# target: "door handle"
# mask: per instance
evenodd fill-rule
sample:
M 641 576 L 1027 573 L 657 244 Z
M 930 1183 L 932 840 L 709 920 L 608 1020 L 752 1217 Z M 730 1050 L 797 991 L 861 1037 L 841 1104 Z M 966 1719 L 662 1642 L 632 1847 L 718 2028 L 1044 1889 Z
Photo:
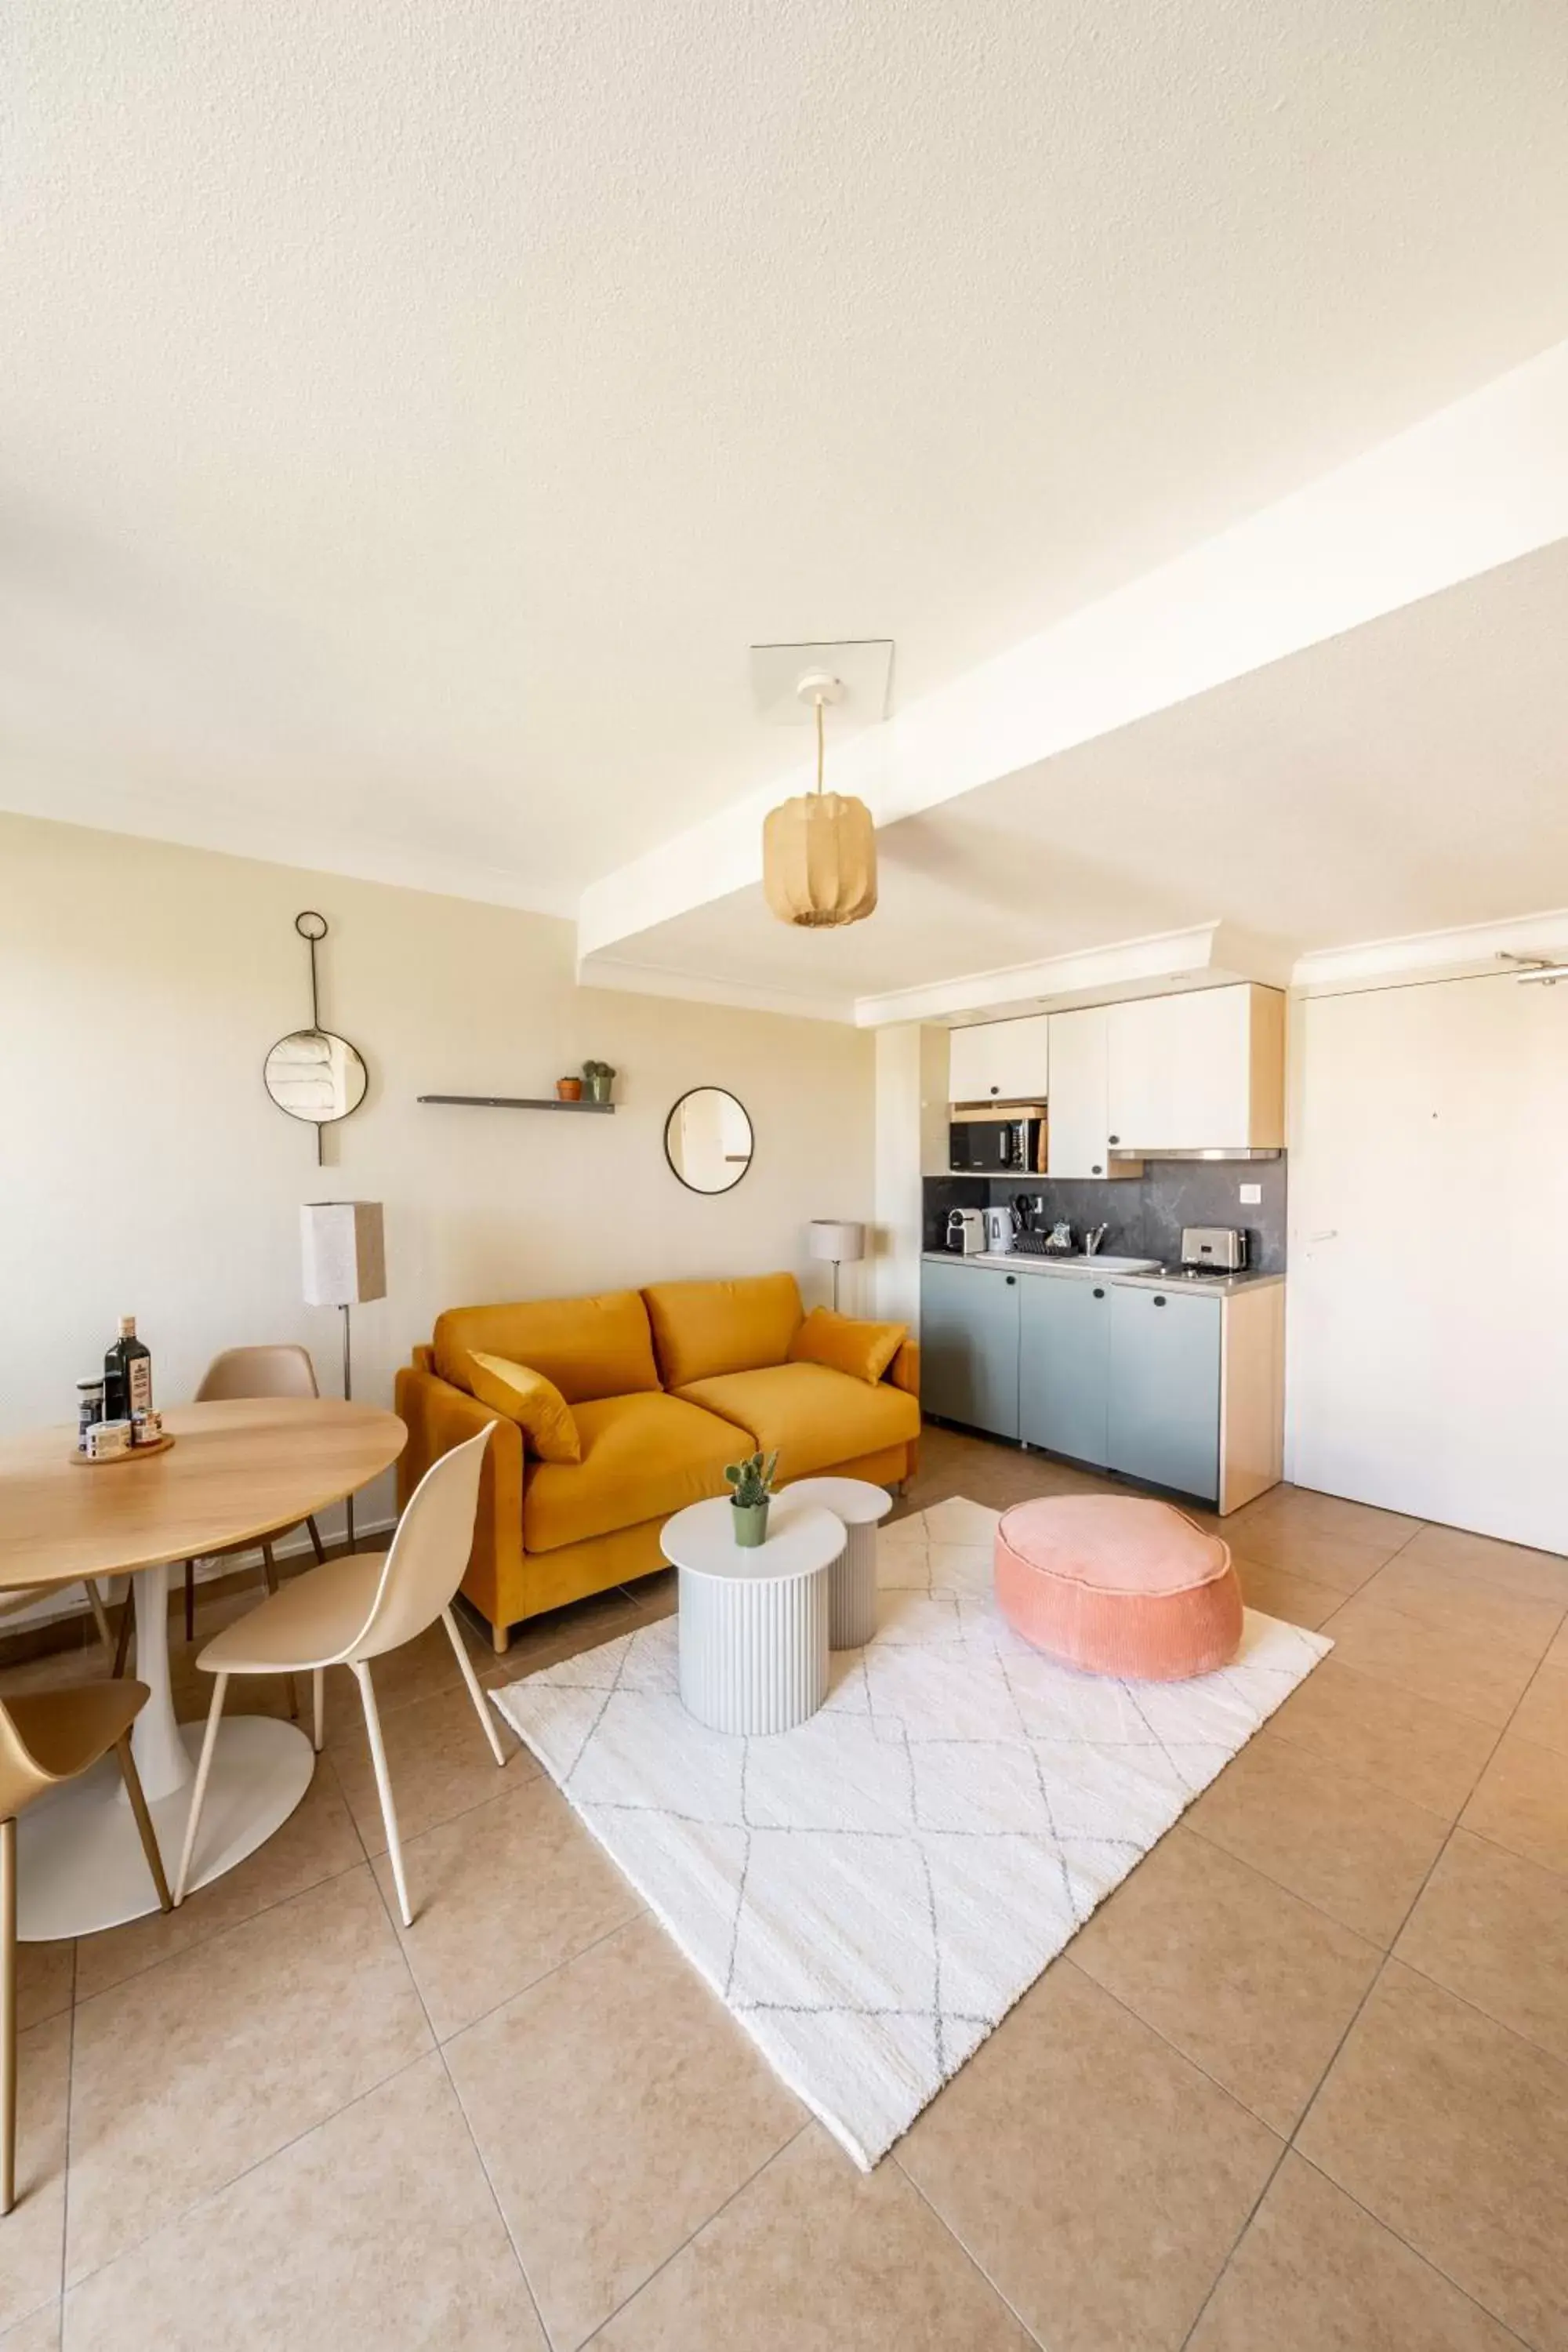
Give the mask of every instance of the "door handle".
M 1338 1229 L 1326 1229 L 1308 1234 L 1307 1239 L 1310 1244 L 1325 1241 L 1338 1237 Z

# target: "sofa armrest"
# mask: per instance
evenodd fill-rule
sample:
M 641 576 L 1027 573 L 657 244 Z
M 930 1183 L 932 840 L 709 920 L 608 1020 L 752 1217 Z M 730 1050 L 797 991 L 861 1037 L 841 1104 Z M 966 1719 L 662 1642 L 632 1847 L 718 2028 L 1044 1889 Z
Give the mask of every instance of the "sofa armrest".
M 432 1462 L 487 1426 L 494 1428 L 482 1467 L 472 1549 L 461 1589 L 496 1630 L 498 1645 L 504 1646 L 505 1629 L 521 1611 L 516 1603 L 522 1578 L 522 1502 L 526 1471 L 522 1433 L 516 1423 L 492 1412 L 472 1396 L 415 1364 L 398 1370 L 395 1385 L 395 1408 L 408 1429 L 408 1442 L 396 1465 L 400 1510 Z
M 902 1342 L 884 1377 L 889 1383 L 913 1395 L 918 1402 L 920 1394 L 920 1342 L 910 1337 Z

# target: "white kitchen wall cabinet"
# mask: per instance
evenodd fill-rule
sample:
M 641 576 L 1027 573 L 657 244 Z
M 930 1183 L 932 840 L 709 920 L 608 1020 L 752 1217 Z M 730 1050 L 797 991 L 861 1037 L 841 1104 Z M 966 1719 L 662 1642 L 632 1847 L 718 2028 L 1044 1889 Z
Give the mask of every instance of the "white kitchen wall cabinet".
M 1112 1160 L 1110 1141 L 1108 1050 L 1110 1015 L 1116 1008 L 1100 1006 L 1049 1015 L 1051 1090 L 1048 1098 L 1047 1174 L 1053 1178 L 1104 1179 L 1142 1176 L 1142 1163 L 1135 1160 Z
M 956 1028 L 951 1033 L 949 1097 L 952 1103 L 977 1103 L 990 1100 L 1045 1103 L 1048 1080 L 1049 1016 L 1042 1014 Z
M 1107 1008 L 1107 1141 L 1110 1148 L 1153 1156 L 1178 1151 L 1283 1148 L 1284 1140 L 1284 996 L 1280 991 L 1244 982 L 1237 985 L 1118 1003 Z

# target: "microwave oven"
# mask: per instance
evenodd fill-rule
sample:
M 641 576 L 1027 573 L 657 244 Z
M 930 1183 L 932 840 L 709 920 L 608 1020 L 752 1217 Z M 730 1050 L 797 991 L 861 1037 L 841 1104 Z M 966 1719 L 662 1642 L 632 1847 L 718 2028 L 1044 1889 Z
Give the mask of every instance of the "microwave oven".
M 951 1173 L 981 1176 L 1005 1176 L 1045 1173 L 1047 1120 L 1037 1110 L 1004 1116 L 991 1115 L 953 1120 L 949 1129 L 949 1165 Z

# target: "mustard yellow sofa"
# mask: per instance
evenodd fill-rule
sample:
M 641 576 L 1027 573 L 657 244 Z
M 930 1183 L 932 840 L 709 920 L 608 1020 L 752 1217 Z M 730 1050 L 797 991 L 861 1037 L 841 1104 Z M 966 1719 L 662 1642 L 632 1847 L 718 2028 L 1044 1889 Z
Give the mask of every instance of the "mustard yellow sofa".
M 727 1492 L 723 1467 L 754 1447 L 778 1451 L 777 1482 L 833 1472 L 887 1485 L 908 1479 L 919 1464 L 919 1345 L 906 1338 L 878 1382 L 789 1355 L 804 1314 L 795 1277 L 780 1274 L 738 1280 L 673 1283 L 602 1296 L 448 1309 L 396 1378 L 396 1408 L 410 1433 L 398 1466 L 400 1507 L 433 1460 L 490 1422 L 496 1424 L 483 1470 L 475 1539 L 462 1590 L 489 1623 L 500 1653 L 521 1621 L 660 1568 L 662 1523 L 687 1504 Z M 572 1407 L 582 1458 L 573 1465 L 535 1459 L 517 1422 L 479 1402 L 470 1387 L 475 1352 L 524 1365 L 551 1381 Z

